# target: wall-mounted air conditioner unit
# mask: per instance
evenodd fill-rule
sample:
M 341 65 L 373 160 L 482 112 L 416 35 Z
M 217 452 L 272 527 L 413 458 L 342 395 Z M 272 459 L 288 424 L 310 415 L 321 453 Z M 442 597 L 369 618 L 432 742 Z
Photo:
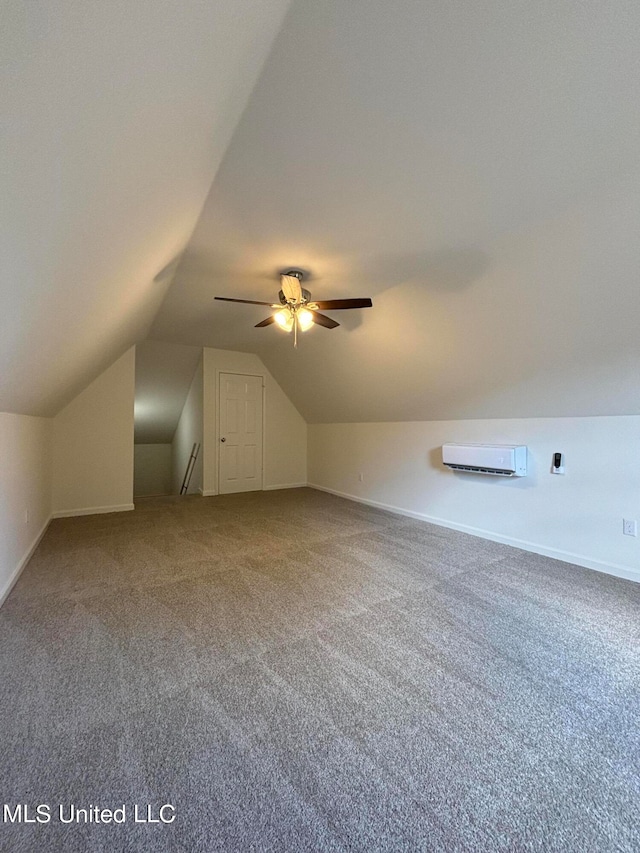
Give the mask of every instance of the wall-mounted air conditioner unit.
M 452 469 L 458 471 L 487 474 L 496 476 L 521 477 L 527 474 L 527 446 L 503 445 L 463 444 L 450 443 L 442 445 L 442 454 L 443 464 Z

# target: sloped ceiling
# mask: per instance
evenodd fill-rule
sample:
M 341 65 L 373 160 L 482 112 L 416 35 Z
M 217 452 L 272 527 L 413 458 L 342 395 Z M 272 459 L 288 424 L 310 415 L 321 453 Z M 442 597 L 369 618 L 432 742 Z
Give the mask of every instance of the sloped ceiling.
M 157 0 L 153 2 L 53 0 L 44 3 L 8 0 L 2 4 L 2 125 L 0 230 L 2 269 L 0 292 L 0 411 L 52 415 L 131 344 L 144 338 L 169 285 L 176 260 L 186 245 L 224 152 L 284 16 L 289 0 Z
M 640 413 L 637 284 L 640 267 L 640 69 L 637 58 L 640 5 L 624 0 L 544 0 L 534 3 L 493 0 L 475 2 L 295 0 L 216 176 L 197 226 L 149 334 L 161 340 L 258 352 L 308 421 L 321 422 Z M 373 296 L 373 310 L 335 313 L 340 329 L 312 328 L 294 352 L 289 338 L 275 328 L 253 329 L 266 314 L 261 308 L 212 302 L 215 294 L 270 301 L 277 295 L 277 271 L 296 265 L 311 272 L 308 287 L 316 298 Z

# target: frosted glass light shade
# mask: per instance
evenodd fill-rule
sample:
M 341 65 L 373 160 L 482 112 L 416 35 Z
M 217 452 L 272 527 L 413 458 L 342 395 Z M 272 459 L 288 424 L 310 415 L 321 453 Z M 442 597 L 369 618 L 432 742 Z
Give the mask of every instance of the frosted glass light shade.
M 301 331 L 306 331 L 314 324 L 314 320 L 312 312 L 305 308 L 298 309 L 297 316 L 298 324 Z
M 276 322 L 278 326 L 287 332 L 291 331 L 293 327 L 293 315 L 287 308 L 279 310 L 274 316 Z

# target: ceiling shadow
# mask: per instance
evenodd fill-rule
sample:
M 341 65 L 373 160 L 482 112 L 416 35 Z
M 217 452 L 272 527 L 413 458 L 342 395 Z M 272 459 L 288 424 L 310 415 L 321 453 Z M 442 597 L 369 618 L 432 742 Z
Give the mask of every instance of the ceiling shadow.
M 487 272 L 490 266 L 490 258 L 486 253 L 476 247 L 460 247 L 452 249 L 445 249 L 432 252 L 402 253 L 390 253 L 374 256 L 363 268 L 363 274 L 379 292 L 404 284 L 419 284 L 433 291 L 450 292 L 462 291 L 470 286 Z
M 168 279 L 173 278 L 181 262 L 184 253 L 180 252 L 153 277 L 153 281 L 156 283 L 160 283 L 165 281 Z

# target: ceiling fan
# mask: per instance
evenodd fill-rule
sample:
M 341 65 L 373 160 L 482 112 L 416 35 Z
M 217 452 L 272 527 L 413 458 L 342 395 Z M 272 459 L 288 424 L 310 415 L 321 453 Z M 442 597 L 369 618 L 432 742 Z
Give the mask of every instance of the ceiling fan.
M 359 298 L 312 301 L 310 292 L 301 286 L 305 274 L 297 269 L 291 269 L 281 274 L 281 289 L 279 293 L 279 303 L 272 303 L 250 300 L 221 297 L 215 297 L 216 300 L 269 306 L 277 311 L 256 325 L 255 328 L 262 328 L 275 323 L 285 331 L 294 333 L 294 346 L 297 346 L 298 331 L 307 331 L 314 323 L 329 329 L 337 328 L 340 324 L 331 318 L 318 312 L 322 310 L 341 310 L 372 307 L 372 300 L 368 298 Z

